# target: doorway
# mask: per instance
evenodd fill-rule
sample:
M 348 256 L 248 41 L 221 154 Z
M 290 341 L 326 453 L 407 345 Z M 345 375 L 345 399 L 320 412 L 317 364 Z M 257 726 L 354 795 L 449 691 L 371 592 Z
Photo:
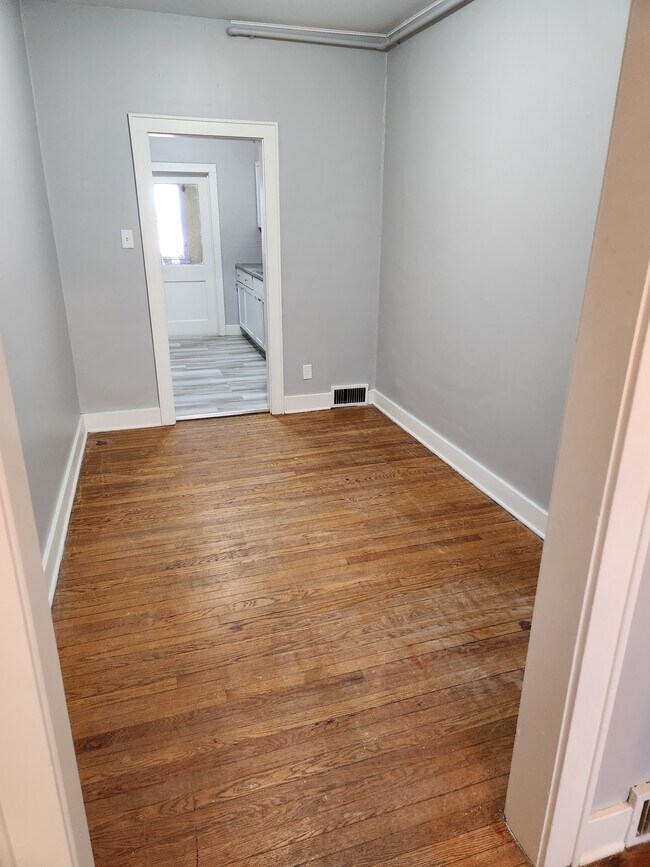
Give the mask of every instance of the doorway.
M 218 200 L 215 166 L 204 166 L 153 162 L 153 186 L 170 338 L 195 337 L 225 334 L 225 323 Z
M 270 411 L 273 415 L 283 413 L 283 370 L 280 262 L 278 124 L 130 115 L 129 120 L 162 424 L 174 424 L 177 420 Z M 235 195 L 229 188 L 236 173 L 227 168 L 220 174 L 219 165 L 228 155 L 205 158 L 206 149 L 220 147 L 224 153 L 238 149 L 247 155 L 246 182 Z M 188 150 L 177 150 L 181 142 Z
M 262 256 L 260 206 L 262 179 L 258 170 L 259 142 L 198 137 L 150 135 L 153 184 L 167 318 L 174 401 L 177 420 L 268 412 L 264 275 Z

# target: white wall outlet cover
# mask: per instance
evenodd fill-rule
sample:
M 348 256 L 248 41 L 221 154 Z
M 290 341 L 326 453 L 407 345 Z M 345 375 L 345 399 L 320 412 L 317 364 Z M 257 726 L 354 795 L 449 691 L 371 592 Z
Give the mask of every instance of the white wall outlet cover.
M 121 243 L 123 249 L 134 249 L 134 244 L 133 231 L 129 229 L 121 229 Z
M 304 364 L 303 367 L 303 379 L 306 380 L 312 379 L 312 365 L 310 364 Z

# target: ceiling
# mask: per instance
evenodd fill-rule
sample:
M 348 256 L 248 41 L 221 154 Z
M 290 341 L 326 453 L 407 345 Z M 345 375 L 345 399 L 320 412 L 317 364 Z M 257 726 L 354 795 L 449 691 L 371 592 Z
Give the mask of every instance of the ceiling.
M 78 5 L 106 6 L 172 13 L 211 18 L 234 19 L 311 27 L 385 33 L 427 5 L 427 0 L 52 0 L 52 2 L 72 2 Z

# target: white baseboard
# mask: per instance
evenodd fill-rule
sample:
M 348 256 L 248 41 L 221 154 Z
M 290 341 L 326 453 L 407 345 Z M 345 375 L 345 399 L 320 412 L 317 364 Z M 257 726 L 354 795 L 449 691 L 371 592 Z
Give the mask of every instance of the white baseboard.
M 625 847 L 625 841 L 633 811 L 631 805 L 626 802 L 605 809 L 592 814 L 582 832 L 580 840 L 580 865 L 586 865 L 623 851 Z
M 161 424 L 160 409 L 156 407 L 146 409 L 82 414 L 73 440 L 58 497 L 52 522 L 42 557 L 42 562 L 51 606 L 54 599 L 60 566 L 64 550 L 66 536 L 88 433 L 125 429 L 157 426 Z
M 85 413 L 84 418 L 86 426 L 86 430 L 90 433 L 161 426 L 161 415 L 159 406 L 150 408 L 92 413 Z
M 43 554 L 42 561 L 47 586 L 50 605 L 53 603 L 68 527 L 86 442 L 86 428 L 83 414 L 80 418 L 70 451 L 58 497 L 52 522 Z
M 284 395 L 284 413 L 288 414 L 331 409 L 331 394 L 329 391 L 325 393 L 321 393 L 298 395 Z
M 237 324 L 233 325 L 227 324 L 225 327 L 225 336 L 240 336 L 242 333 L 241 327 Z
M 486 494 L 534 532 L 541 537 L 545 535 L 548 513 L 512 486 L 457 447 L 419 419 L 377 390 L 372 388 L 369 401 L 392 420 Z

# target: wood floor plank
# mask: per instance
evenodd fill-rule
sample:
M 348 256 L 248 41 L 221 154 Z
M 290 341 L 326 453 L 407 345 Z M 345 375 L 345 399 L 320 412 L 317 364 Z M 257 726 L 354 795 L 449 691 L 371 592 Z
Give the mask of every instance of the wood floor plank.
M 454 688 L 350 713 L 335 719 L 298 726 L 278 732 L 273 724 L 253 730 L 239 731 L 230 723 L 222 728 L 218 738 L 216 730 L 206 732 L 205 720 L 191 716 L 185 720 L 185 727 L 172 746 L 166 743 L 158 725 L 116 733 L 104 739 L 98 738 L 77 742 L 80 763 L 84 768 L 88 797 L 95 798 L 129 790 L 134 763 L 140 767 L 138 781 L 143 785 L 152 784 L 194 762 L 203 762 L 206 756 L 220 767 L 220 781 L 225 782 L 245 777 L 244 770 L 249 764 L 254 767 L 264 755 L 263 774 L 268 775 L 278 770 L 289 775 L 297 760 L 302 763 L 316 759 L 326 760 L 331 751 L 349 749 L 357 745 L 366 750 L 377 751 L 379 741 L 389 737 L 400 738 L 407 729 L 431 726 L 431 737 L 475 727 L 516 712 L 520 686 L 519 677 L 514 673 L 490 678 L 488 683 L 478 681 L 465 688 Z M 127 772 L 114 760 L 124 753 L 125 742 L 128 746 L 130 760 Z M 359 742 L 359 727 L 363 727 L 363 741 Z
M 232 865 L 259 867 L 458 864 L 517 866 L 526 862 L 501 820 L 541 547 L 538 538 L 374 409 L 368 408 L 280 417 L 261 415 L 188 422 L 169 428 L 90 435 L 88 441 L 54 607 L 55 627 L 97 867 Z
M 621 853 L 594 863 L 593 867 L 647 867 L 650 863 L 650 844 L 645 843 L 628 849 Z

